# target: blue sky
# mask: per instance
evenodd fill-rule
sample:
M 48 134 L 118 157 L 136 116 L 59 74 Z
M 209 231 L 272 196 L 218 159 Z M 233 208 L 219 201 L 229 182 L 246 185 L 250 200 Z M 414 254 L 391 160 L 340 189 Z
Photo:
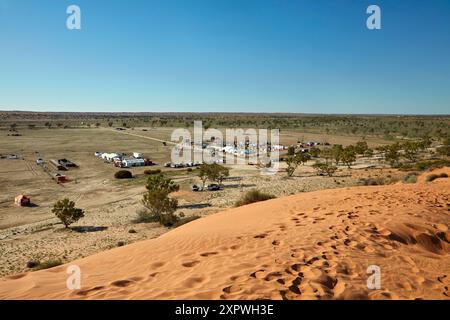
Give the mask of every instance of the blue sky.
M 374 113 L 450 114 L 450 0 L 392 0 L 388 1 L 374 0 L 308 0 L 140 0 L 124 1 L 102 0 L 0 0 L 0 110 L 67 111 L 210 112 Z M 71 4 L 79 5 L 82 13 L 82 30 L 72 32 L 66 28 L 66 7 Z M 366 8 L 372 3 L 382 8 L 382 30 L 372 31 L 366 28 Z

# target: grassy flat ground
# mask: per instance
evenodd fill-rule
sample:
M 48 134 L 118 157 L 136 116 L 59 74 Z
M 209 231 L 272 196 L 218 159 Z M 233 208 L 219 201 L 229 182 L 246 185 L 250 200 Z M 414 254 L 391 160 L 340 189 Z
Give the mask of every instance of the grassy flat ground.
M 185 168 L 176 170 L 164 168 L 163 163 L 170 161 L 171 145 L 164 146 L 160 140 L 170 140 L 171 128 L 137 128 L 123 132 L 114 131 L 110 128 L 56 129 L 21 129 L 19 137 L 7 136 L 7 130 L 0 131 L 0 154 L 18 154 L 19 160 L 0 160 L 0 247 L 0 276 L 26 270 L 26 262 L 33 259 L 42 260 L 57 259 L 65 262 L 117 246 L 118 242 L 129 243 L 158 236 L 168 230 L 155 224 L 136 224 L 132 222 L 139 208 L 146 178 L 143 172 L 146 168 L 133 168 L 134 180 L 118 181 L 112 177 L 118 169 L 93 156 L 95 151 L 132 153 L 141 152 L 158 164 L 155 168 L 163 169 L 182 187 L 174 196 L 179 199 L 180 205 L 178 212 L 187 215 L 206 215 L 234 205 L 245 191 L 255 188 L 279 196 L 314 190 L 352 186 L 362 177 L 385 175 L 400 175 L 395 170 L 379 169 L 363 169 L 370 165 L 380 164 L 359 160 L 357 164 L 361 169 L 346 170 L 343 166 L 335 177 L 318 177 L 309 165 L 300 168 L 294 177 L 287 179 L 283 171 L 272 177 L 261 176 L 255 166 L 239 165 L 231 167 L 231 177 L 242 177 L 242 181 L 226 181 L 224 191 L 196 193 L 190 191 L 190 185 L 199 181 L 194 172 L 188 173 Z M 84 227 L 83 232 L 65 230 L 51 212 L 54 202 L 67 196 L 86 211 L 86 217 L 74 225 Z M 317 133 L 306 134 L 296 130 L 281 130 L 281 144 L 296 143 L 298 139 L 333 143 L 350 144 L 360 140 L 358 136 L 340 136 Z M 67 175 L 70 181 L 61 185 L 57 184 L 34 161 L 41 156 L 44 160 L 66 158 L 80 166 L 62 173 Z M 30 196 L 35 206 L 31 208 L 20 208 L 13 205 L 14 197 L 21 193 Z M 367 139 L 370 146 L 389 143 L 382 138 Z M 137 233 L 129 233 L 131 228 Z

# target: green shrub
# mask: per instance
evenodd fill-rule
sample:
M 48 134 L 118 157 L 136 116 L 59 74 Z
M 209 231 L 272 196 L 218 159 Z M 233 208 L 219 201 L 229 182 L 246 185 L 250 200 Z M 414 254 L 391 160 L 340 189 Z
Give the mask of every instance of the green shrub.
M 149 221 L 158 221 L 162 226 L 171 227 L 180 219 L 174 214 L 178 206 L 178 201 L 169 197 L 169 193 L 175 192 L 179 190 L 179 185 L 176 184 L 170 179 L 161 174 L 153 175 L 148 178 L 146 186 L 147 192 L 143 195 L 142 203 L 147 210 L 141 211 L 141 215 L 140 219 L 146 219 Z
M 144 173 L 144 174 L 148 175 L 152 175 L 161 173 L 161 169 L 147 169 L 149 170 L 145 170 Z
M 403 180 L 406 183 L 416 183 L 417 181 L 417 173 L 411 173 L 407 175 L 406 175 Z
M 117 179 L 129 179 L 133 177 L 131 172 L 127 170 L 120 170 L 115 173 L 114 176 Z
M 123 241 L 119 241 L 118 240 L 117 247 L 121 247 L 125 245 L 125 242 Z
M 269 200 L 275 198 L 273 195 L 260 192 L 259 190 L 254 189 L 249 191 L 242 197 L 242 198 L 235 203 L 236 208 L 237 207 L 257 202 Z
M 324 163 L 320 163 L 318 162 L 313 165 L 313 167 L 316 171 L 317 169 L 318 174 L 321 175 L 327 175 L 330 177 L 337 171 L 337 167 L 330 164 Z M 346 162 L 343 159 L 344 163 Z
M 440 177 L 436 174 L 431 174 L 425 177 L 427 178 L 425 179 L 427 182 L 431 182 L 437 179 L 438 178 Z

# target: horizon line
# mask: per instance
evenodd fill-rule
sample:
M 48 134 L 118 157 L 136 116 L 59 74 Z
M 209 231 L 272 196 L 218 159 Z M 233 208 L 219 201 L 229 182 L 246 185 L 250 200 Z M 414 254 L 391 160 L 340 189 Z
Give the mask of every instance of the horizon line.
M 121 115 L 144 115 L 167 114 L 179 115 L 188 114 L 202 114 L 206 115 L 223 114 L 248 115 L 277 115 L 284 116 L 282 115 L 290 116 L 298 115 L 313 116 L 427 116 L 450 117 L 450 113 L 446 114 L 436 113 L 425 113 L 421 114 L 413 113 L 410 114 L 406 113 L 328 113 L 288 112 L 253 112 L 231 111 L 212 111 L 214 112 L 200 111 L 197 112 L 193 111 L 141 111 L 136 112 L 132 111 L 115 111 L 111 112 L 97 111 L 44 111 L 22 110 L 0 110 L 0 113 L 31 113 L 54 114 L 77 114 L 108 115 L 120 114 Z

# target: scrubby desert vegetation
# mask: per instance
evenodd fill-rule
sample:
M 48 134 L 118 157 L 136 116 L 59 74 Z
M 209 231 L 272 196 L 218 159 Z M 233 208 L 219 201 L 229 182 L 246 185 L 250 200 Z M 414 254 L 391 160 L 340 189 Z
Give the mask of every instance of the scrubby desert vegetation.
M 450 165 L 450 116 L 332 116 L 276 114 L 272 115 L 224 114 L 103 114 L 0 112 L 0 155 L 17 155 L 17 160 L 1 159 L 0 214 L 0 275 L 7 275 L 37 268 L 26 265 L 30 261 L 59 261 L 63 263 L 108 249 L 159 236 L 169 230 L 227 208 L 294 194 L 326 189 L 345 188 L 355 186 L 375 186 L 399 183 L 415 184 L 419 176 L 425 171 Z M 169 136 L 175 127 L 192 128 L 194 120 L 202 120 L 205 128 L 216 127 L 220 130 L 227 128 L 280 128 L 280 143 L 287 148 L 280 152 L 280 171 L 273 176 L 260 176 L 260 164 L 245 165 L 215 164 L 184 168 L 166 167 L 172 147 Z M 138 151 L 143 153 L 155 163 L 152 167 L 117 168 L 94 156 L 95 151 L 132 153 Z M 38 158 L 51 159 L 69 158 L 79 166 L 64 173 L 68 178 L 67 183 L 59 184 L 35 163 Z M 56 202 L 66 198 L 76 203 L 76 208 L 82 208 L 84 217 L 79 219 L 60 220 L 52 211 Z M 24 193 L 32 198 L 33 206 L 21 208 L 14 206 L 14 197 Z M 64 221 L 70 222 L 68 229 L 64 228 Z M 318 143 L 311 146 L 304 145 L 311 141 Z M 167 187 L 170 180 L 175 187 Z M 441 177 L 427 180 L 445 179 Z

